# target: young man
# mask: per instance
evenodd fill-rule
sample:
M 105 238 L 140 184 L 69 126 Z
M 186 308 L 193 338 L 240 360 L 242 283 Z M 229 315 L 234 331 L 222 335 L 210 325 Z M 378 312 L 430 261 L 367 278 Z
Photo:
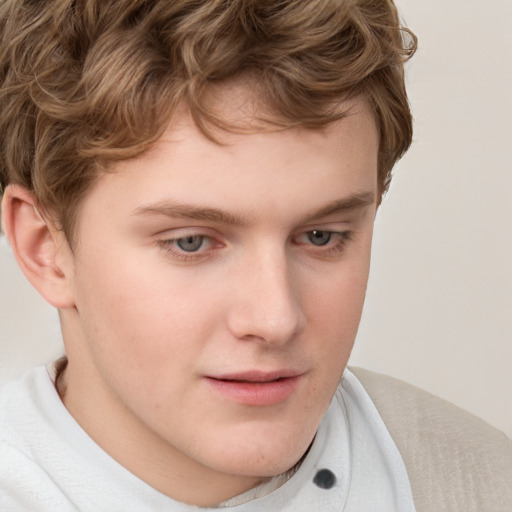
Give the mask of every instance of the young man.
M 453 467 L 437 458 L 453 437 L 417 439 L 428 398 L 390 380 L 345 369 L 360 319 L 368 273 L 373 221 L 394 164 L 410 145 L 412 128 L 403 79 L 403 62 L 414 52 L 415 36 L 401 27 L 391 1 L 181 1 L 101 0 L 33 2 L 10 0 L 1 3 L 1 131 L 0 181 L 3 191 L 2 224 L 21 268 L 42 296 L 59 310 L 67 358 L 47 368 L 37 368 L 3 390 L 0 400 L 0 510 L 116 511 L 195 510 L 200 507 L 246 511 L 281 510 L 412 511 L 454 509 L 454 498 L 467 510 L 480 505 L 484 486 L 493 511 L 508 500 L 503 490 L 511 445 L 478 421 L 447 411 L 448 426 L 464 420 L 484 432 L 485 450 L 469 449 L 468 461 L 478 456 L 493 478 L 471 471 L 471 491 L 462 479 L 448 480 L 452 494 L 435 493 Z M 470 435 L 463 450 L 478 442 Z M 433 401 L 431 411 L 445 407 Z M 496 452 L 506 461 L 493 461 Z M 465 458 L 458 468 L 471 466 Z

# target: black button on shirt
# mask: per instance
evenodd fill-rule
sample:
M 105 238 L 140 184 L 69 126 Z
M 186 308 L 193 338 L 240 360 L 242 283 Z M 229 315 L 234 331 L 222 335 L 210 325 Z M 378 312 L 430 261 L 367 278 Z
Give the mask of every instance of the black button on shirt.
M 333 472 L 328 469 L 323 469 L 318 471 L 314 478 L 314 482 L 319 488 L 326 489 L 331 489 L 335 485 L 336 481 L 336 477 Z

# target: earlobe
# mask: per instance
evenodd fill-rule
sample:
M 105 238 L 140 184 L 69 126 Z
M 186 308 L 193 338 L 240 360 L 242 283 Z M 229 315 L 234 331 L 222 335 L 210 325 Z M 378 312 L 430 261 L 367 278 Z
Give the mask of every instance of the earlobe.
M 5 191 L 2 204 L 2 222 L 4 231 L 12 248 L 18 264 L 27 278 L 48 303 L 60 309 L 74 306 L 71 283 L 72 254 L 63 234 L 54 229 L 43 217 L 38 211 L 33 195 L 24 187 L 17 185 L 9 185 Z

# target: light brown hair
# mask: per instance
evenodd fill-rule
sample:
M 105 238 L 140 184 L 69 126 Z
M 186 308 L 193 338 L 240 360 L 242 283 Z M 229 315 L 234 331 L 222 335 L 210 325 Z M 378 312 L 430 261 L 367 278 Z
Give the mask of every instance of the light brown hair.
M 280 127 L 298 126 L 317 129 L 345 115 L 336 105 L 347 98 L 362 95 L 369 103 L 380 134 L 378 166 L 380 192 L 387 190 L 393 165 L 407 150 L 412 140 L 412 120 L 405 89 L 403 64 L 416 50 L 416 37 L 401 25 L 392 0 L 44 0 L 4 0 L 0 4 L 0 192 L 10 183 L 20 184 L 32 191 L 41 210 L 52 217 L 71 242 L 78 204 L 98 175 L 114 161 L 131 158 L 145 152 L 161 135 L 177 107 L 186 104 L 199 127 L 210 137 L 208 126 L 230 127 L 214 113 L 206 98 L 211 87 L 248 76 L 255 83 L 265 111 L 273 114 L 266 120 Z

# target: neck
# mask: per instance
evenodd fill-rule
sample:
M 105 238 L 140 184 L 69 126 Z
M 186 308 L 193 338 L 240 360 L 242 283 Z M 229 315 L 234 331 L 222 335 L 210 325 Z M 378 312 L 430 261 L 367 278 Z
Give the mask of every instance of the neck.
M 80 376 L 73 373 L 74 368 L 65 366 L 57 373 L 56 388 L 65 406 L 80 426 L 101 448 L 126 469 L 156 490 L 180 502 L 203 507 L 211 507 L 241 494 L 263 483 L 266 479 L 261 477 L 243 476 L 220 473 L 193 461 L 188 457 L 165 442 L 162 438 L 149 432 L 147 426 L 139 422 L 134 422 L 129 412 L 105 399 L 98 401 L 97 397 L 104 395 L 92 392 L 92 381 L 80 382 Z M 85 389 L 88 393 L 80 393 Z

